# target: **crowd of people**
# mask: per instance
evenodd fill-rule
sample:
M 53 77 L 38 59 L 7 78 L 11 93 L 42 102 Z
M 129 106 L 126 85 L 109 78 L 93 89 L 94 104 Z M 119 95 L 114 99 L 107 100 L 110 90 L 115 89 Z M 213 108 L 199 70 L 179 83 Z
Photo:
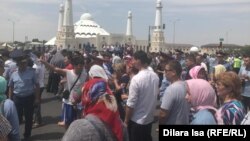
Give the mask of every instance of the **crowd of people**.
M 45 53 L 29 50 L 21 50 L 17 49 L 10 52 L 6 50 L 1 50 L 0 63 L 0 103 L 1 107 L 0 114 L 0 140 L 18 141 L 22 139 L 19 130 L 19 123 L 25 123 L 25 129 L 23 134 L 24 140 L 29 140 L 32 134 L 32 129 L 42 125 L 41 102 L 43 92 L 51 93 L 62 100 L 61 118 L 57 125 L 65 127 L 66 131 L 62 139 L 64 141 L 142 141 L 152 141 L 151 131 L 153 123 L 157 122 L 161 125 L 175 125 L 179 124 L 184 125 L 232 125 L 249 124 L 247 118 L 250 105 L 250 53 L 227 55 L 224 51 L 219 51 L 214 55 L 201 54 L 197 52 L 182 53 L 179 49 L 172 53 L 147 53 L 143 51 L 138 51 L 134 52 L 130 49 L 120 52 L 100 51 L 94 50 L 90 52 L 62 50 L 53 50 Z M 45 71 L 48 71 L 48 82 L 45 83 Z M 159 104 L 159 112 L 157 118 L 154 117 L 158 109 L 157 108 Z

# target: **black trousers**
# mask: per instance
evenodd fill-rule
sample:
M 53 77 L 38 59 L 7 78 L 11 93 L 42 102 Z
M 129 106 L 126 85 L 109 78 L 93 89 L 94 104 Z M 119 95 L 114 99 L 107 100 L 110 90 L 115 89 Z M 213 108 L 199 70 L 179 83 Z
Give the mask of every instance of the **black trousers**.
M 250 97 L 248 97 L 242 96 L 242 102 L 244 107 L 247 113 L 248 110 L 250 110 Z
M 152 127 L 152 123 L 145 125 L 141 125 L 134 122 L 130 120 L 128 124 L 128 125 L 129 141 L 152 141 L 151 131 Z
M 61 79 L 61 78 L 60 74 L 54 73 L 53 72 L 49 73 L 49 74 L 47 86 L 47 92 L 48 92 L 52 93 L 57 94 L 58 90 L 58 86 Z
M 34 102 L 34 100 L 35 96 L 33 95 L 25 97 L 19 97 L 14 94 L 13 99 L 14 102 L 17 110 L 19 121 L 20 122 L 22 121 L 22 117 L 24 112 L 25 122 L 25 126 L 24 137 L 30 137 L 31 135 L 32 126 L 33 120 Z

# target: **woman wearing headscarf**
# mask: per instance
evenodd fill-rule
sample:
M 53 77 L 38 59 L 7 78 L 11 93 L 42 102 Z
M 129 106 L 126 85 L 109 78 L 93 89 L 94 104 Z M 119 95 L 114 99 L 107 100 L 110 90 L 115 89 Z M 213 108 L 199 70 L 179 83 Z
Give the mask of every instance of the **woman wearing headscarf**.
M 222 72 L 226 72 L 226 69 L 224 65 L 219 64 L 219 65 L 214 66 L 214 68 L 211 78 L 212 81 L 215 82 L 219 74 L 224 73 Z
M 244 109 L 243 105 L 240 101 L 241 97 L 241 81 L 239 77 L 236 73 L 232 72 L 225 72 L 218 75 L 216 83 L 216 87 L 218 95 L 222 100 L 223 104 L 222 105 L 219 109 L 217 113 L 217 117 L 218 121 L 219 124 L 232 125 L 239 125 L 242 121 L 243 120 L 246 113 L 245 109 Z
M 217 107 L 216 100 L 216 95 L 214 90 L 210 84 L 206 80 L 200 79 L 192 79 L 187 81 L 188 93 L 186 97 L 191 104 L 191 111 L 192 115 L 190 121 L 192 122 L 189 124 L 194 124 L 198 125 L 205 124 L 217 124 L 216 117 L 215 115 L 217 111 L 216 108 Z
M 191 70 L 190 68 L 189 75 L 190 75 L 192 79 L 201 79 L 208 80 L 208 79 L 205 69 L 201 66 L 197 66 L 193 67 Z
M 84 107 L 84 118 L 73 122 L 68 129 L 63 138 L 62 141 L 69 141 L 67 140 L 76 141 L 104 141 L 102 140 L 111 141 L 123 141 L 127 140 L 126 135 L 126 130 L 122 127 L 124 127 L 120 118 L 115 98 L 110 89 L 107 82 L 108 78 L 103 68 L 97 65 L 91 67 L 89 73 L 90 79 L 85 84 L 82 90 L 83 91 L 82 98 L 82 103 Z
M 16 109 L 16 108 L 13 101 L 9 99 L 6 99 L 6 97 L 5 92 L 7 87 L 7 83 L 4 77 L 0 76 L 0 114 L 4 116 L 9 122 L 12 128 L 11 129 L 9 136 L 9 140 L 12 141 L 20 141 L 19 130 L 19 122 L 18 115 Z

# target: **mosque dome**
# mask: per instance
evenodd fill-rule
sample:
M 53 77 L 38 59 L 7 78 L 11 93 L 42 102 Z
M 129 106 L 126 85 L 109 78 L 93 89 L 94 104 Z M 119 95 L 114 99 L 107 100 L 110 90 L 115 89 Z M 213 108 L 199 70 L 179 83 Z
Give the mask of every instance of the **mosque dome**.
M 64 5 L 62 4 L 60 4 L 60 12 L 63 12 L 64 10 Z
M 64 5 L 62 4 L 60 4 L 60 8 L 64 8 Z
M 157 3 L 161 3 L 161 0 L 157 0 Z
M 81 17 L 80 19 L 83 20 L 93 20 L 92 15 L 89 13 L 84 13 Z
M 194 46 L 190 48 L 190 52 L 199 52 L 199 48 Z
M 75 37 L 78 38 L 87 38 L 96 37 L 96 35 L 110 35 L 110 33 L 109 33 L 98 24 L 94 21 L 91 15 L 92 14 L 86 13 L 84 13 L 81 17 L 79 21 L 75 23 Z

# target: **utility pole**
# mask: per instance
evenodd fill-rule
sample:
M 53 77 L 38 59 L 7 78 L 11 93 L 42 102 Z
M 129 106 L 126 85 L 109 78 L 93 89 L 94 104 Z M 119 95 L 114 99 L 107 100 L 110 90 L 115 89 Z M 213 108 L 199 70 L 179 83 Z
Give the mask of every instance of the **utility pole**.
M 148 33 L 148 45 L 147 52 L 148 54 L 151 44 L 151 31 L 150 33 L 151 29 L 151 26 L 149 26 Z
M 14 44 L 15 38 L 15 21 L 10 19 L 7 20 L 10 21 L 12 24 L 13 27 L 12 40 Z
M 180 21 L 180 19 L 175 19 L 173 22 L 173 47 L 172 48 L 176 47 L 175 46 L 175 37 L 176 35 L 175 34 L 176 22 Z
M 148 45 L 147 52 L 149 52 L 151 45 L 151 29 L 156 29 L 158 27 L 154 26 L 150 26 L 149 24 L 148 35 Z

